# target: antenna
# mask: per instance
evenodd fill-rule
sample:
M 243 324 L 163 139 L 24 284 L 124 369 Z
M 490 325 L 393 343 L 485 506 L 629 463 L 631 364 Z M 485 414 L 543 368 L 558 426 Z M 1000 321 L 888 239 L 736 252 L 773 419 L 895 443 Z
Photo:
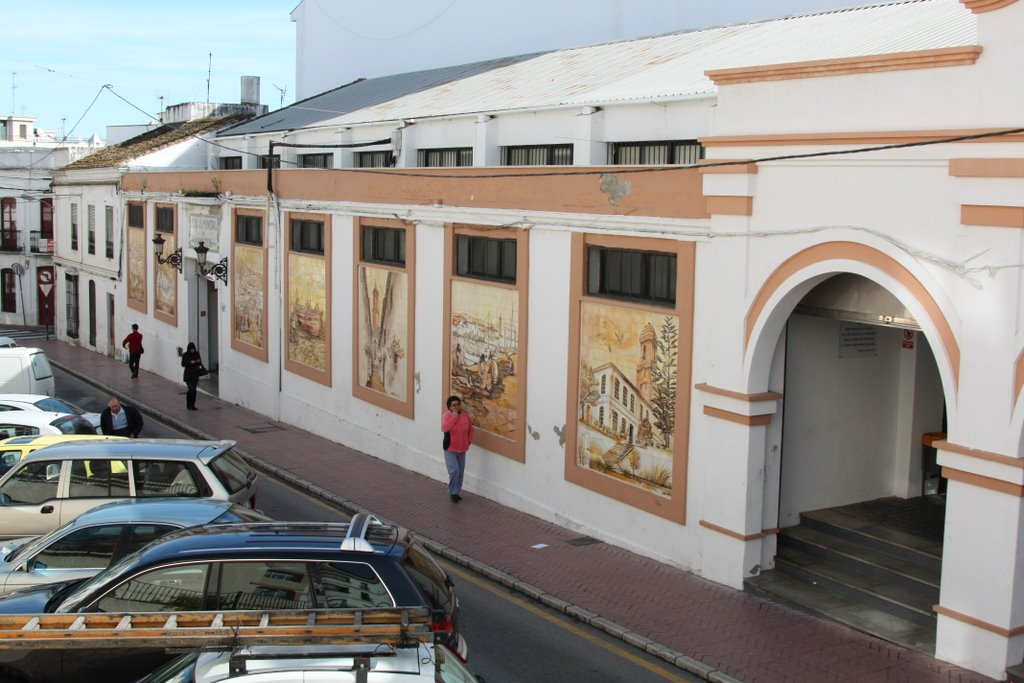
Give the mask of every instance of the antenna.
M 212 70 L 212 52 L 210 52 L 208 56 L 209 56 L 208 70 L 207 87 L 207 93 L 206 102 L 209 103 L 210 101 L 210 85 Z
M 275 88 L 279 91 L 280 95 L 279 108 L 283 107 L 283 101 L 285 98 L 287 90 L 287 85 L 283 88 L 275 84 L 272 84 L 274 88 Z

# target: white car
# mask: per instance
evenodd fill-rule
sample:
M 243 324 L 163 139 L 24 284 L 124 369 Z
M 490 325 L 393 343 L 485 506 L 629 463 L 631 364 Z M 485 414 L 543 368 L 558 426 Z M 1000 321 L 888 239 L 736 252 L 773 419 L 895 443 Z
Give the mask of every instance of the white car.
M 62 412 L 49 412 L 22 410 L 0 411 L 0 440 L 20 436 L 70 434 L 96 434 L 96 429 L 85 419 L 81 417 Z
M 70 414 L 84 418 L 98 431 L 100 426 L 100 413 L 84 411 L 77 406 L 62 399 L 42 394 L 0 393 L 0 412 L 21 410 L 28 411 L 57 412 Z

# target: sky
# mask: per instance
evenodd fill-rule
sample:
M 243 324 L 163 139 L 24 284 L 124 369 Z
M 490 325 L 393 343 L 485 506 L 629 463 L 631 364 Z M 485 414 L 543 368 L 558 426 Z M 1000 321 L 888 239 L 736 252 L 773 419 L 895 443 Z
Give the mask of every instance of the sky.
M 170 4 L 140 0 L 31 0 L 27 2 L 3 2 L 4 33 L 0 45 L 0 114 L 36 117 L 36 127 L 73 139 L 106 138 L 106 126 L 151 123 L 165 107 L 186 102 L 239 103 L 242 76 L 259 76 L 261 103 L 273 110 L 296 101 L 296 25 L 289 17 L 301 0 L 176 0 Z M 307 97 L 358 77 L 411 71 L 533 51 L 620 39 L 626 31 L 629 37 L 870 3 L 868 0 L 492 0 L 308 0 L 328 18 L 307 32 L 319 78 L 301 84 Z M 550 1 L 548 21 L 537 23 L 539 13 L 525 10 L 525 5 L 544 7 Z M 638 19 L 640 5 L 651 15 Z

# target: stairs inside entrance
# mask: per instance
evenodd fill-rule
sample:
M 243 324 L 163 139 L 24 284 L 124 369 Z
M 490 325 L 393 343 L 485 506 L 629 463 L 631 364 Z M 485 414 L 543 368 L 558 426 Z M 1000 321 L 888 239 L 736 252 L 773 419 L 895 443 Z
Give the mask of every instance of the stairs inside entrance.
M 775 568 L 745 581 L 747 591 L 838 622 L 855 629 L 930 655 L 934 655 L 936 619 L 932 607 L 939 602 L 941 559 L 941 509 L 935 522 L 936 504 L 925 499 L 902 500 L 893 498 L 836 508 L 802 513 L 800 525 L 783 529 L 779 533 Z

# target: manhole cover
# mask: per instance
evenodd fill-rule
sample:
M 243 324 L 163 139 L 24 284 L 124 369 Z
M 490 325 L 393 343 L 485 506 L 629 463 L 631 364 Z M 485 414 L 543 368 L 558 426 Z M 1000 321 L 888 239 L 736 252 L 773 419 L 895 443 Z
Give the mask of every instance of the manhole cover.
M 575 546 L 583 546 L 601 543 L 599 539 L 587 536 L 583 536 L 566 541 L 567 544 Z
M 269 423 L 260 424 L 249 426 L 241 426 L 240 428 L 251 433 L 256 434 L 279 431 L 283 431 L 283 428 L 277 425 Z

